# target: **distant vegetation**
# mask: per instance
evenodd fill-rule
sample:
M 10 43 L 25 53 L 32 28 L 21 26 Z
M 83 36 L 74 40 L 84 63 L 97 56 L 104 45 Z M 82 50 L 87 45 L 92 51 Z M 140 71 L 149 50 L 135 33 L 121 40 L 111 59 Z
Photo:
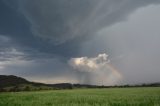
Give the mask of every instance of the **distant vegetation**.
M 104 85 L 100 86 L 94 85 L 76 84 L 65 83 L 53 84 L 45 84 L 41 83 L 31 82 L 23 78 L 11 75 L 0 75 L 0 92 L 11 92 L 28 91 L 32 91 L 47 90 L 51 90 L 68 89 L 85 88 L 114 88 L 131 87 L 160 87 L 160 83 L 145 84 L 135 85 L 129 85 L 113 86 L 102 86 Z

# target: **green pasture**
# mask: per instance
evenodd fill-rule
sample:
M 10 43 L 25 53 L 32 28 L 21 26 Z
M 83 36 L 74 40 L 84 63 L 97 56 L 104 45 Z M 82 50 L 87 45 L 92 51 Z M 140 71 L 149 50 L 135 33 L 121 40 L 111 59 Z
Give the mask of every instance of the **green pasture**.
M 0 93 L 0 106 L 160 106 L 160 88 L 158 87 L 142 87 L 138 88 L 117 88 L 91 89 L 82 89 L 62 90 L 52 90 L 44 91 L 26 92 L 20 92 Z

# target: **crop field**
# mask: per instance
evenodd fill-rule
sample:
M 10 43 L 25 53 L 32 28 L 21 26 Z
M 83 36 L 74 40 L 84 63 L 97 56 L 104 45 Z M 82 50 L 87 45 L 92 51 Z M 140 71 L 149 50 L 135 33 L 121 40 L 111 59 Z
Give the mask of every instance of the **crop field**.
M 160 88 L 158 87 L 146 87 L 141 88 L 114 88 L 94 89 L 83 89 L 63 90 L 56 90 L 46 91 L 26 92 L 20 92 L 0 93 L 0 106 L 160 106 Z

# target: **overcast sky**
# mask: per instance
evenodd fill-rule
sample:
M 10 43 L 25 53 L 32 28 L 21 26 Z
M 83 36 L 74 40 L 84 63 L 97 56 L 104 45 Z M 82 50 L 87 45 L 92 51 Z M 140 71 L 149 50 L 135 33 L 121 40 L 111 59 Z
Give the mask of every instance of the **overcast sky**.
M 105 85 L 126 84 L 134 84 L 145 83 L 160 82 L 160 11 L 160 0 L 0 0 L 0 75 L 15 75 L 23 77 L 29 80 L 47 83 L 76 83 Z

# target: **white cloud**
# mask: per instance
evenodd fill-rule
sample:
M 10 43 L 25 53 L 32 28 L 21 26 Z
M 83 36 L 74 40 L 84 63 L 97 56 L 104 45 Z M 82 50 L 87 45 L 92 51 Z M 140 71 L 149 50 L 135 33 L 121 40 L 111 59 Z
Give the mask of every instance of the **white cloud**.
M 77 71 L 78 74 L 79 72 L 80 80 L 79 78 L 80 82 L 81 83 L 94 84 L 99 85 L 103 85 L 101 84 L 108 85 L 118 84 L 121 79 L 122 81 L 122 76 L 118 70 L 112 66 L 109 59 L 108 60 L 108 55 L 104 53 L 105 54 L 100 54 L 96 57 L 91 58 L 85 57 L 76 58 L 72 58 L 69 60 L 69 64 L 73 69 L 73 70 Z
M 84 71 L 88 72 L 92 71 L 96 71 L 100 68 L 107 64 L 108 62 L 109 64 L 109 60 L 107 59 L 108 55 L 104 54 L 99 54 L 97 57 L 93 58 L 84 57 L 76 58 L 71 58 L 69 62 L 69 63 L 73 68 L 78 70 L 79 71 L 83 71 L 86 72 Z

